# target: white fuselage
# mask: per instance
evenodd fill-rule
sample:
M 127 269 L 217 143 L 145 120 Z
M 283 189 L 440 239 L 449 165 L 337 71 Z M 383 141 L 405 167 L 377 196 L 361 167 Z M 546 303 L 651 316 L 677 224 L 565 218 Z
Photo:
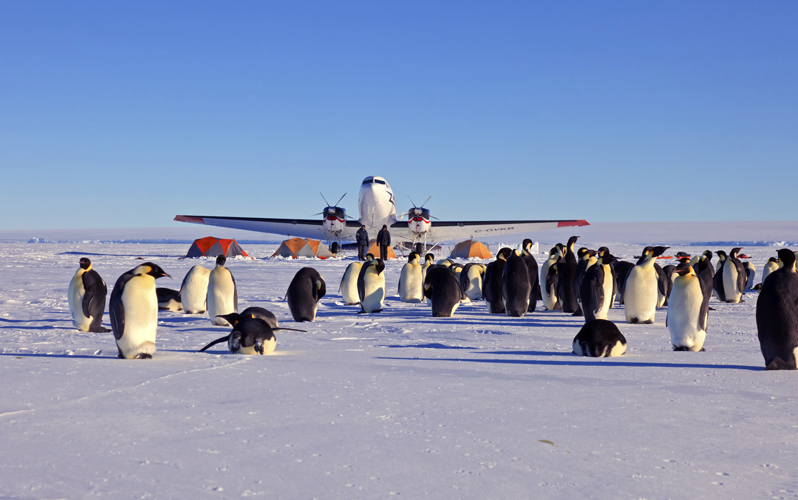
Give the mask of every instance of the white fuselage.
M 382 229 L 383 224 L 389 226 L 397 221 L 397 215 L 395 198 L 392 190 L 390 186 L 384 178 L 377 176 L 370 176 L 365 179 L 361 185 L 358 198 L 359 220 L 361 224 L 365 225 L 371 237 L 375 237 L 377 232 Z

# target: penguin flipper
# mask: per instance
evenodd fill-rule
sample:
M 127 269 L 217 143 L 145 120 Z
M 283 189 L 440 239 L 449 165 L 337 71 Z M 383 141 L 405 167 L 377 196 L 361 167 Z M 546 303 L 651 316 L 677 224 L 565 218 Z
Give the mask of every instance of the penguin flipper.
M 208 344 L 198 351 L 199 352 L 203 352 L 209 348 L 219 343 L 228 341 L 230 337 L 230 334 L 215 340 Z
M 234 310 L 238 312 L 238 298 L 237 287 L 233 273 L 228 270 L 230 274 L 231 279 L 233 283 L 234 289 Z

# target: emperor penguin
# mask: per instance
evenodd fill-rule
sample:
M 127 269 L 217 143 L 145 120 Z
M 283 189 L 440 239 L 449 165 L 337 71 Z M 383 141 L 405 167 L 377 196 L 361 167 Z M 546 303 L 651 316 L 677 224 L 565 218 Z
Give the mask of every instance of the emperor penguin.
M 569 313 L 573 313 L 577 312 L 579 307 L 574 289 L 574 281 L 576 272 L 577 264 L 576 256 L 574 250 L 574 246 L 579 236 L 572 236 L 568 240 L 564 257 L 564 262 L 558 263 L 558 276 L 557 289 L 558 297 L 562 307 L 563 312 Z
M 627 345 L 627 341 L 614 323 L 605 319 L 594 319 L 586 322 L 573 340 L 573 353 L 579 356 L 598 357 L 610 357 L 623 355 L 626 351 Z
M 777 257 L 770 257 L 768 261 L 763 268 L 763 273 L 761 283 L 764 283 L 765 279 L 775 270 L 779 269 L 779 265 Z
M 662 308 L 668 306 L 668 298 L 671 287 L 671 281 L 670 279 L 663 270 L 662 267 L 655 263 L 654 267 L 657 274 L 658 286 L 658 295 L 657 308 Z
M 419 254 L 415 252 L 411 252 L 408 257 L 408 261 L 403 267 L 400 274 L 398 289 L 399 297 L 402 302 L 413 303 L 419 303 L 424 299 L 422 273 Z
M 742 298 L 747 280 L 746 273 L 741 261 L 737 257 L 741 247 L 738 247 L 731 250 L 723 266 L 722 277 L 722 283 L 726 302 L 731 303 L 745 302 Z
M 326 283 L 317 270 L 311 267 L 303 267 L 297 272 L 289 285 L 285 297 L 289 307 L 290 311 L 295 322 L 314 321 L 316 316 L 318 304 L 319 300 L 326 295 Z
M 486 267 L 480 264 L 474 263 L 467 263 L 464 267 L 460 275 L 460 285 L 467 299 L 471 301 L 475 301 L 482 298 L 482 284 L 485 273 Z
M 728 255 L 723 251 L 721 250 L 716 252 L 718 259 L 718 263 L 716 264 L 715 273 L 713 279 L 713 291 L 716 297 L 722 302 L 726 302 L 725 289 L 723 285 L 723 268 Z
M 588 268 L 582 281 L 580 293 L 581 297 L 581 302 L 586 322 L 596 319 L 606 320 L 610 308 L 612 304 L 613 295 L 614 277 L 612 265 L 617 259 L 608 252 L 604 252 L 597 263 Z
M 272 312 L 262 307 L 253 306 L 247 308 L 239 314 L 240 313 L 232 313 L 222 316 L 227 320 L 229 324 L 235 327 L 237 323 L 246 318 L 258 318 L 265 321 L 274 329 L 279 327 L 278 321 Z
M 450 270 L 454 273 L 459 285 L 460 277 L 461 273 L 463 269 L 463 265 L 459 263 L 455 262 L 450 266 L 449 265 Z
M 656 257 L 663 254 L 668 247 L 658 246 L 646 246 L 634 267 L 629 270 L 625 286 L 624 294 L 625 314 L 628 323 L 643 323 L 650 324 L 654 322 L 654 318 L 658 303 L 659 286 L 658 275 L 654 267 Z
M 699 255 L 695 260 L 691 259 L 690 264 L 694 269 L 698 277 L 703 283 L 702 288 L 709 297 L 711 297 L 713 293 L 714 281 L 714 268 L 711 261 L 713 254 L 711 251 L 705 251 L 704 253 Z
M 626 284 L 626 280 L 631 270 L 635 265 L 634 263 L 626 261 L 619 261 L 615 261 L 614 268 L 617 284 L 617 294 L 619 305 L 624 305 L 624 296 Z
M 528 308 L 528 312 L 533 312 L 535 311 L 540 292 L 539 271 L 537 261 L 532 253 L 532 249 L 534 244 L 531 239 L 524 239 L 522 243 L 522 253 L 521 255 L 526 263 L 530 280 L 530 299 Z
M 226 257 L 219 255 L 216 260 L 216 267 L 210 272 L 209 277 L 207 293 L 207 306 L 209 316 L 213 324 L 225 326 L 230 324 L 220 316 L 238 311 L 238 300 L 236 283 L 231 271 L 225 267 Z
M 171 277 L 157 265 L 151 262 L 147 262 L 123 274 L 118 278 L 111 294 L 109 305 L 109 315 L 120 358 L 127 359 L 150 359 L 156 349 L 155 345 L 158 313 L 158 302 L 155 288 L 155 279 L 166 276 Z
M 425 277 L 426 277 L 426 273 L 429 267 L 433 265 L 434 265 L 434 255 L 431 253 L 427 253 L 424 258 L 424 261 L 422 265 L 422 284 Z
M 753 262 L 747 261 L 742 263 L 745 270 L 746 276 L 746 289 L 753 289 L 756 272 L 756 269 Z
M 549 276 L 549 271 L 551 267 L 556 265 L 559 260 L 563 257 L 562 249 L 562 245 L 558 244 L 549 251 L 549 258 L 540 266 L 540 288 L 543 304 L 547 310 L 562 310 L 558 298 L 556 288 L 556 280 L 553 287 L 547 286 L 547 280 Z
M 215 345 L 227 341 L 229 351 L 234 354 L 253 355 L 267 355 L 273 353 L 276 347 L 276 340 L 275 331 L 286 330 L 301 332 L 306 331 L 294 329 L 274 327 L 268 322 L 258 317 L 242 317 L 236 321 L 230 334 L 215 340 L 203 347 L 199 352 L 203 352 Z M 236 313 L 232 313 L 228 316 L 238 315 Z
M 462 290 L 453 272 L 445 266 L 433 266 L 427 273 L 424 284 L 424 291 L 425 295 L 430 301 L 432 308 L 432 317 L 452 317 L 464 295 Z
M 581 305 L 581 286 L 586 272 L 588 268 L 596 263 L 598 259 L 596 251 L 582 247 L 577 252 L 577 265 L 574 280 L 574 287 L 578 305 L 577 311 L 572 314 L 575 316 L 583 316 L 583 311 Z
M 183 310 L 179 291 L 163 287 L 158 287 L 156 290 L 156 295 L 158 298 L 158 306 L 159 310 L 166 310 L 175 312 Z
M 207 309 L 208 286 L 211 270 L 199 265 L 194 265 L 185 276 L 181 285 L 180 294 L 180 298 L 184 313 L 191 314 L 196 314 L 205 313 Z
M 501 280 L 501 292 L 506 314 L 512 317 L 523 317 L 528 311 L 531 293 L 531 287 L 528 268 L 519 250 L 514 250 L 507 260 L 502 273 Z
M 502 288 L 501 284 L 502 276 L 507 259 L 512 252 L 511 248 L 503 247 L 496 255 L 496 260 L 488 264 L 485 271 L 482 290 L 483 296 L 488 305 L 489 312 L 493 314 L 500 314 L 505 313 L 505 305 L 502 296 Z
M 706 337 L 710 293 L 705 289 L 706 283 L 699 278 L 694 268 L 688 263 L 680 263 L 675 270 L 676 275 L 670 295 L 666 324 L 669 330 L 674 351 L 704 351 L 703 345 Z
M 764 358 L 766 370 L 796 369 L 796 359 L 798 355 L 798 273 L 795 268 L 796 256 L 790 249 L 785 248 L 778 250 L 778 260 L 782 267 L 771 273 L 762 284 L 756 306 L 756 315 L 757 331 L 761 349 Z
M 610 308 L 614 307 L 615 301 L 618 294 L 618 287 L 619 289 L 618 280 L 616 266 L 618 262 L 617 258 L 613 256 L 613 259 L 610 265 L 612 273 L 612 283 L 613 287 L 609 305 Z M 598 248 L 597 255 L 597 262 L 600 262 L 601 258 L 606 254 L 610 254 L 609 247 L 603 246 Z
M 68 292 L 68 301 L 74 325 L 80 332 L 94 332 L 103 333 L 111 331 L 101 326 L 102 317 L 105 309 L 107 290 L 106 284 L 97 272 L 93 270 L 91 260 L 84 257 L 79 260 L 79 267 L 70 282 Z
M 382 259 L 377 259 L 364 264 L 361 269 L 358 278 L 357 285 L 361 308 L 361 313 L 381 312 L 386 294 L 384 269 L 385 265 Z
M 355 261 L 347 266 L 340 283 L 339 290 L 346 305 L 357 305 L 360 301 L 357 290 L 357 280 L 361 269 L 363 265 L 363 261 Z

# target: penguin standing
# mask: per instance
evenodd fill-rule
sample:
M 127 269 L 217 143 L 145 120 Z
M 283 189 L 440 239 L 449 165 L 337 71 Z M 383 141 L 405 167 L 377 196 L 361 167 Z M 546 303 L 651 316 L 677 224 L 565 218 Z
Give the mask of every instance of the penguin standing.
M 663 271 L 662 267 L 655 263 L 654 268 L 657 274 L 658 286 L 658 297 L 657 308 L 662 308 L 668 306 L 668 298 L 671 287 L 671 281 L 669 276 Z
M 613 283 L 612 293 L 609 305 L 610 308 L 614 307 L 615 301 L 618 294 L 618 288 L 619 288 L 617 272 L 616 267 L 617 262 L 617 258 L 613 257 L 610 266 L 611 267 Z M 600 261 L 602 257 L 606 254 L 610 254 L 609 247 L 603 246 L 598 249 L 597 254 L 597 261 Z
M 522 243 L 522 252 L 521 254 L 527 266 L 530 283 L 530 297 L 528 309 L 528 312 L 533 312 L 535 311 L 540 292 L 539 277 L 539 271 L 537 262 L 532 253 L 533 243 L 531 239 L 524 239 Z
M 764 283 L 765 279 L 773 272 L 778 269 L 779 269 L 779 265 L 777 257 L 770 257 L 768 261 L 763 268 L 763 272 L 762 279 L 761 283 Z
M 424 261 L 422 265 L 422 283 L 426 276 L 426 273 L 430 266 L 434 265 L 434 255 L 431 253 L 427 253 L 424 258 Z
M 634 263 L 626 261 L 616 261 L 613 267 L 616 273 L 617 287 L 617 293 L 619 304 L 621 305 L 625 304 L 624 299 L 626 281 L 630 271 L 635 265 Z
M 691 258 L 690 263 L 699 278 L 703 284 L 702 288 L 707 295 L 711 297 L 713 292 L 714 274 L 714 267 L 712 266 L 711 259 L 714 254 L 710 251 L 705 251 L 703 254 L 699 255 L 695 262 Z
M 704 351 L 703 345 L 706 337 L 710 293 L 705 289 L 706 283 L 699 278 L 694 268 L 688 263 L 680 263 L 675 270 L 676 275 L 670 295 L 666 324 L 669 330 L 674 351 Z
M 502 297 L 505 307 L 506 315 L 513 317 L 523 317 L 528 310 L 531 293 L 531 287 L 528 269 L 524 260 L 519 250 L 514 250 L 507 260 L 502 273 L 501 280 L 501 289 Z
M 715 273 L 713 277 L 713 291 L 716 297 L 722 302 L 726 302 L 725 289 L 723 283 L 723 268 L 728 255 L 723 251 L 721 250 L 716 252 L 718 259 L 718 263 L 716 264 Z
M 360 261 L 356 261 L 348 265 L 343 275 L 339 286 L 339 290 L 346 305 L 355 305 L 359 304 L 360 299 L 358 295 L 357 286 L 357 282 L 360 271 L 364 263 Z M 367 254 L 366 262 L 373 260 L 373 254 Z
M 756 269 L 753 263 L 749 261 L 747 261 L 742 263 L 745 270 L 746 278 L 746 289 L 753 289 L 756 271 Z
M 408 261 L 401 270 L 398 288 L 399 297 L 402 302 L 415 303 L 419 303 L 424 299 L 422 275 L 422 271 L 420 261 L 420 256 L 415 252 L 411 252 L 408 257 Z
M 617 259 L 608 252 L 604 252 L 600 261 L 588 268 L 582 281 L 580 293 L 582 306 L 586 322 L 598 319 L 606 320 L 613 298 L 614 276 L 612 268 L 612 264 Z
M 577 264 L 574 281 L 574 286 L 577 302 L 579 306 L 576 312 L 573 313 L 574 316 L 581 316 L 584 314 L 581 304 L 581 286 L 586 272 L 588 268 L 597 262 L 596 252 L 583 247 L 578 250 L 577 255 Z
M 236 283 L 231 271 L 225 267 L 226 258 L 223 256 L 218 256 L 216 260 L 216 267 L 210 272 L 207 293 L 207 306 L 209 316 L 213 324 L 223 326 L 230 324 L 220 316 L 238 311 L 238 300 Z
M 326 283 L 318 271 L 311 267 L 303 267 L 296 273 L 289 286 L 285 296 L 294 321 L 297 322 L 314 321 L 316 316 L 318 304 L 319 300 L 326 295 Z
M 510 249 L 505 247 L 500 250 L 496 255 L 496 260 L 488 264 L 484 276 L 483 287 L 482 294 L 488 304 L 489 312 L 493 314 L 500 314 L 505 312 L 505 305 L 503 301 L 502 294 L 501 279 L 507 259 L 512 252 Z
M 644 323 L 649 324 L 653 323 L 658 302 L 659 286 L 658 275 L 654 267 L 656 257 L 662 254 L 668 247 L 658 246 L 652 247 L 648 246 L 644 248 L 643 252 L 636 265 L 629 270 L 624 291 L 625 317 L 628 323 Z
M 195 265 L 189 271 L 184 278 L 181 285 L 180 294 L 181 302 L 184 312 L 188 314 L 194 314 L 205 313 L 207 308 L 208 284 L 211 270 L 199 265 Z
M 101 326 L 102 317 L 105 309 L 107 290 L 106 284 L 97 272 L 93 270 L 90 259 L 84 257 L 80 259 L 78 269 L 70 282 L 68 292 L 68 301 L 74 325 L 80 332 L 92 332 L 103 333 L 111 331 Z
M 464 267 L 460 275 L 460 285 L 465 295 L 465 299 L 471 301 L 475 301 L 482 298 L 482 284 L 485 273 L 486 267 L 480 264 L 472 263 L 467 263 Z
M 158 302 L 155 288 L 155 279 L 166 276 L 171 278 L 156 264 L 147 262 L 125 273 L 118 278 L 111 294 L 109 305 L 109 315 L 120 358 L 127 359 L 150 359 L 156 349 L 155 345 L 158 313 Z
M 357 285 L 361 308 L 361 313 L 381 312 L 386 294 L 384 270 L 385 266 L 382 259 L 377 259 L 363 264 L 359 274 Z
M 453 272 L 445 266 L 437 265 L 428 269 L 424 284 L 424 289 L 425 295 L 431 302 L 433 317 L 452 317 L 459 304 L 464 295 L 460 286 Z
M 549 283 L 550 270 L 562 257 L 562 245 L 558 244 L 550 250 L 548 259 L 544 262 L 540 268 L 540 281 L 541 296 L 543 303 L 547 310 L 562 310 L 558 299 L 556 281 Z M 556 272 L 554 276 L 556 277 Z
M 778 250 L 778 261 L 782 268 L 772 272 L 762 284 L 756 306 L 756 315 L 757 331 L 761 349 L 765 362 L 766 370 L 796 369 L 796 357 L 798 353 L 798 274 L 795 268 L 796 256 L 791 250 L 785 248 Z
M 596 319 L 586 322 L 573 340 L 573 353 L 579 356 L 598 357 L 610 357 L 623 355 L 626 351 L 627 343 L 625 338 L 613 322 L 603 319 Z
M 745 302 L 742 298 L 747 280 L 745 269 L 738 257 L 738 253 L 742 247 L 738 247 L 731 250 L 723 266 L 722 277 L 722 284 L 726 302 L 731 303 L 736 303 Z
M 558 274 L 557 291 L 559 299 L 563 312 L 570 313 L 574 313 L 578 311 L 579 307 L 574 289 L 574 281 L 576 273 L 577 263 L 576 256 L 574 252 L 574 246 L 579 236 L 570 237 L 566 246 L 566 250 L 564 260 L 558 263 Z

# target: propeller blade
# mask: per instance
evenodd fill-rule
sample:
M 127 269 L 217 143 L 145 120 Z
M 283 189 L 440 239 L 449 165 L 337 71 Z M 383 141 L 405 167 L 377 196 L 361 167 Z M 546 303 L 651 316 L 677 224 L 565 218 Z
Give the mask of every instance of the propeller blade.
M 421 206 L 420 208 L 423 208 L 426 204 L 433 196 L 434 195 L 430 195 L 427 199 Z
M 413 201 L 411 197 L 410 199 L 409 193 L 407 196 L 409 200 L 410 200 L 413 207 L 416 207 L 415 203 Z
M 430 215 L 431 218 L 436 220 L 440 220 L 440 219 L 434 216 L 432 216 Z
M 331 206 L 330 205 L 326 199 L 321 192 L 319 192 L 324 201 L 327 205 L 327 206 Z
M 344 195 L 337 201 L 335 206 L 337 207 L 338 205 L 341 201 L 346 195 L 348 193 L 344 193 Z

